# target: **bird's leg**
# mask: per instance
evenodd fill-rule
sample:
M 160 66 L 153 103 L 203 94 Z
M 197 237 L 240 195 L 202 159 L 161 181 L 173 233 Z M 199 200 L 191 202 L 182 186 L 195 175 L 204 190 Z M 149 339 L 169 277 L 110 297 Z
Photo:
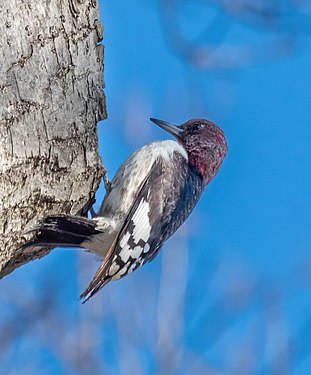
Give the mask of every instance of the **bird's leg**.
M 93 213 L 94 211 L 93 206 L 95 203 L 96 202 L 95 195 L 92 196 L 86 206 L 82 208 L 82 209 L 78 215 L 84 217 L 88 217 L 88 213 L 90 212 L 92 217 L 93 217 Z
M 92 219 L 95 217 L 96 217 L 97 214 L 96 213 L 93 207 L 91 207 L 89 211 L 90 214 Z
M 106 194 L 109 194 L 111 190 L 111 183 L 108 178 L 106 170 L 104 170 L 103 176 L 102 176 L 104 184 L 105 190 L 106 190 Z M 91 216 L 91 218 L 93 218 L 97 216 L 97 214 L 94 209 L 93 206 L 93 205 L 95 202 L 95 197 L 92 203 L 92 206 L 90 207 L 89 212 Z
M 103 176 L 103 180 L 105 189 L 106 190 L 106 194 L 109 194 L 111 191 L 111 183 L 108 178 L 107 176 L 107 172 L 105 169 L 105 172 Z

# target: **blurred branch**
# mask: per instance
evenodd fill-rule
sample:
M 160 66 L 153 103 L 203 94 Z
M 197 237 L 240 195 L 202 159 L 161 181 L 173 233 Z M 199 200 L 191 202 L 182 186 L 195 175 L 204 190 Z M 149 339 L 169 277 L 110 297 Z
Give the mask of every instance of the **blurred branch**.
M 302 36 L 310 35 L 311 29 L 311 22 L 309 11 L 305 2 L 300 1 L 264 1 L 252 2 L 244 0 L 237 1 L 229 0 L 220 1 L 210 0 L 195 0 L 194 3 L 206 5 L 206 13 L 208 17 L 204 31 L 205 41 L 201 42 L 202 36 L 191 41 L 187 37 L 187 31 L 183 31 L 180 20 L 183 6 L 188 4 L 190 0 L 160 0 L 160 12 L 165 36 L 169 47 L 179 58 L 198 69 L 204 70 L 219 69 L 234 69 L 241 68 L 268 60 L 285 57 L 296 51 L 298 46 L 298 41 Z M 236 22 L 260 32 L 260 37 L 263 41 L 255 43 L 251 42 L 241 45 L 223 42 Z M 209 13 L 215 13 L 214 17 L 210 17 Z M 220 22 L 222 27 L 219 27 Z
M 293 0 L 281 1 L 276 0 L 272 1 L 263 0 L 261 1 L 239 0 L 238 1 L 228 0 L 219 1 L 213 0 L 195 0 L 196 3 L 204 4 L 220 11 L 228 16 L 237 22 L 253 27 L 273 32 L 296 33 L 301 35 L 310 33 L 311 29 L 309 3 L 305 1 L 291 1 Z

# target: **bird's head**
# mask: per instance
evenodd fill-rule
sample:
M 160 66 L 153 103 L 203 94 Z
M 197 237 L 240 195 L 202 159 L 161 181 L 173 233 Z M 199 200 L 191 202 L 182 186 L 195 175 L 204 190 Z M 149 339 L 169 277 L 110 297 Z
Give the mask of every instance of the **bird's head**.
M 206 184 L 215 176 L 227 152 L 227 144 L 224 133 L 220 128 L 210 121 L 205 119 L 192 119 L 178 126 L 168 122 L 151 118 L 151 121 L 169 133 L 184 147 L 188 154 L 188 164 L 192 167 L 202 176 Z

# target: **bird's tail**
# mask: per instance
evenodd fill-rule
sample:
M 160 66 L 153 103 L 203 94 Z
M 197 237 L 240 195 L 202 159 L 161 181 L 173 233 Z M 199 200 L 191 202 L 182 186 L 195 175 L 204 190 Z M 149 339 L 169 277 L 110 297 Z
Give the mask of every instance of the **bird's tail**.
M 96 228 L 96 223 L 84 217 L 68 215 L 51 215 L 42 220 L 36 227 L 26 232 L 35 232 L 34 238 L 22 246 L 22 248 L 27 248 L 31 246 L 48 246 L 55 247 L 53 246 L 72 247 L 80 247 L 82 243 L 93 235 L 100 233 Z

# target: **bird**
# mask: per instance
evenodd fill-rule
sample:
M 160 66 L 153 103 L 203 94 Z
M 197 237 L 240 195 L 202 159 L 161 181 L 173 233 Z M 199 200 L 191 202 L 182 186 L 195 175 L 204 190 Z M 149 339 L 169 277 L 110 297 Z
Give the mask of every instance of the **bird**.
M 110 281 L 121 279 L 143 265 L 153 260 L 166 240 L 173 235 L 184 222 L 192 211 L 205 188 L 218 171 L 224 159 L 228 149 L 224 132 L 212 122 L 206 119 L 191 119 L 180 125 L 150 117 L 151 121 L 175 138 L 149 143 L 136 150 L 121 164 L 113 178 L 97 214 L 91 218 L 65 214 L 47 216 L 29 231 L 34 232 L 33 238 L 23 246 L 75 247 L 87 249 L 103 258 L 101 264 L 91 281 L 80 297 L 84 304 Z

